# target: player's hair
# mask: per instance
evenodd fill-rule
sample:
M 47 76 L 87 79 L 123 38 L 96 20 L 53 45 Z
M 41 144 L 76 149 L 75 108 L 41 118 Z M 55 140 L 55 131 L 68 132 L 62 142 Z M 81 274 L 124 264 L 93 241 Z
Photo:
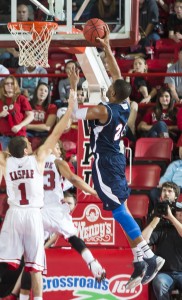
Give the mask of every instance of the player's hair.
M 126 99 L 130 96 L 131 92 L 132 88 L 131 90 L 131 85 L 129 83 L 122 79 L 118 79 L 113 82 L 113 86 L 115 93 L 115 97 L 118 103 L 119 102 L 120 102 Z
M 24 149 L 28 148 L 27 147 L 27 143 L 24 137 L 22 136 L 19 136 L 15 137 L 11 138 L 11 139 L 8 146 L 9 152 L 11 155 L 12 156 L 18 158 L 22 158 L 24 155 Z
M 176 198 L 175 200 L 176 202 L 180 194 L 180 187 L 174 183 L 172 182 L 164 182 L 162 185 L 162 190 L 165 186 L 165 188 L 172 188 L 174 190 Z

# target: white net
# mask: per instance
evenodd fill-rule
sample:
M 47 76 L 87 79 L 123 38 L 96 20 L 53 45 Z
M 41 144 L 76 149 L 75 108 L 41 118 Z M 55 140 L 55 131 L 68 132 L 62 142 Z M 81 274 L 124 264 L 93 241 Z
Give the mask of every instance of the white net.
M 38 65 L 44 67 L 49 67 L 48 60 L 48 51 L 51 39 L 55 31 L 58 26 L 57 23 L 45 22 L 41 24 L 40 22 L 26 22 L 24 23 L 19 22 L 15 23 L 8 23 L 8 28 L 19 48 L 19 65 L 28 67 L 31 66 L 36 66 Z

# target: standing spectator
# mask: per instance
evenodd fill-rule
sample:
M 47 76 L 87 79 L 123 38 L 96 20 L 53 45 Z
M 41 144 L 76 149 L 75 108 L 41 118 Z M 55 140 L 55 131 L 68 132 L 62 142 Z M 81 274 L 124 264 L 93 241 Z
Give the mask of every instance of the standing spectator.
M 32 100 L 30 103 L 33 110 L 34 115 L 34 119 L 31 123 L 27 125 L 27 133 L 28 137 L 40 137 L 38 138 L 44 137 L 49 135 L 49 134 L 56 122 L 56 118 L 57 108 L 55 104 L 51 104 L 50 94 L 49 87 L 46 83 L 39 83 L 34 92 L 34 95 Z
M 46 69 L 40 66 L 30 66 L 28 67 L 22 66 L 18 68 L 16 72 L 18 74 L 28 74 L 32 75 L 33 74 L 37 74 L 37 77 L 22 77 L 18 78 L 19 85 L 22 93 L 25 96 L 30 100 L 28 101 L 32 100 L 35 89 L 37 87 L 38 83 L 44 82 L 44 83 L 48 84 L 48 78 L 46 77 L 38 77 L 38 74 L 47 74 L 47 73 Z
M 61 101 L 60 106 L 67 106 L 67 101 L 69 96 L 70 86 L 70 82 L 68 77 L 64 79 L 61 79 L 59 82 L 58 88 L 59 92 L 60 100 Z M 67 75 L 73 67 L 77 67 L 75 68 L 78 69 L 78 65 L 76 61 L 71 60 L 67 62 L 65 66 L 65 71 Z M 85 80 L 85 78 L 80 78 L 78 85 L 81 86 L 82 86 L 82 84 Z
M 170 88 L 173 100 L 177 103 L 181 103 L 182 101 L 182 76 L 166 76 L 165 79 L 164 84 L 165 82 L 168 86 Z M 167 73 L 181 73 L 182 71 L 182 47 L 180 47 L 178 54 L 178 61 L 170 66 L 167 70 Z M 181 5 L 182 7 L 182 2 Z
M 0 93 L 0 142 L 2 146 L 3 150 L 6 149 L 11 137 L 16 136 L 26 136 L 26 127 L 33 119 L 33 114 L 32 109 L 26 97 L 21 95 L 17 80 L 14 76 L 10 75 L 4 79 L 1 86 Z
M 172 209 L 171 205 L 167 205 L 164 213 L 157 212 L 157 214 L 149 224 L 142 232 L 144 238 L 148 241 L 151 246 L 155 246 L 155 251 L 156 255 L 161 255 L 165 260 L 165 264 L 159 272 L 154 279 L 152 283 L 154 292 L 157 300 L 168 300 L 172 298 L 170 297 L 172 289 L 178 289 L 182 290 L 182 225 L 182 208 L 178 208 L 176 205 L 176 209 Z M 169 203 L 173 203 L 177 201 L 178 193 L 176 193 L 176 189 L 174 185 L 173 191 L 166 197 L 170 197 Z M 163 198 L 163 190 L 160 197 L 162 201 L 168 200 Z
M 174 105 L 171 95 L 170 91 L 167 89 L 163 89 L 163 88 L 159 90 L 157 99 L 156 104 L 156 106 L 148 111 L 143 118 L 143 120 L 139 123 L 138 128 L 141 134 L 147 137 L 169 137 L 169 136 L 174 139 L 173 140 L 177 142 L 178 136 L 178 131 L 176 115 L 177 115 L 177 109 Z
M 174 9 L 175 13 L 171 14 L 170 15 L 168 26 L 169 34 L 169 38 L 173 40 L 177 43 L 181 42 L 182 36 L 182 0 L 176 0 L 174 5 Z
M 134 60 L 133 65 L 133 69 L 130 70 L 129 73 L 135 73 L 139 75 L 139 73 L 143 75 L 139 76 L 133 77 L 126 77 L 126 82 L 131 82 L 132 90 L 130 97 L 130 99 L 135 101 L 138 103 L 148 103 L 155 99 L 155 97 L 157 93 L 157 89 L 155 87 L 154 88 L 150 82 L 150 78 L 146 78 L 145 73 L 147 72 L 148 68 L 146 61 L 143 57 L 136 57 Z
M 42 273 L 45 268 L 44 234 L 42 218 L 40 209 L 43 205 L 43 174 L 45 165 L 45 161 L 51 152 L 59 138 L 67 122 L 71 115 L 74 101 L 73 97 L 70 97 L 69 107 L 66 113 L 60 122 L 57 124 L 52 133 L 38 150 L 35 155 L 28 155 L 32 153 L 31 145 L 26 138 L 20 137 L 16 137 L 10 141 L 9 146 L 10 157 L 7 157 L 7 154 L 3 152 L 0 153 L 0 166 L 6 178 L 6 181 L 8 193 L 8 202 L 10 207 L 6 215 L 0 235 L 0 262 L 9 264 L 15 268 L 19 266 L 22 255 L 24 255 L 25 263 L 25 270 L 31 273 L 33 293 L 34 300 L 42 300 Z

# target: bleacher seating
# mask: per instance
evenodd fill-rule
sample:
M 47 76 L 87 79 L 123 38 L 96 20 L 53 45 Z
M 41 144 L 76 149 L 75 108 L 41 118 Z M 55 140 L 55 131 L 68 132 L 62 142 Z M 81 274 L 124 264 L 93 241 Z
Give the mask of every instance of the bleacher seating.
M 161 170 L 160 166 L 153 164 L 149 165 L 145 164 L 146 165 L 133 165 L 131 169 L 131 184 L 129 184 L 129 186 L 131 189 L 133 193 L 148 194 L 150 190 L 158 185 L 160 177 L 161 171 Z M 126 168 L 126 177 L 129 183 L 130 173 L 130 169 L 128 165 Z
M 135 147 L 135 151 L 133 161 L 140 164 L 142 163 L 146 164 L 147 163 L 151 164 L 151 163 L 160 165 L 163 171 L 164 172 L 167 166 L 171 161 L 172 160 L 173 142 L 171 138 L 138 138 L 136 142 Z
M 127 205 L 132 215 L 135 219 L 139 219 L 141 222 L 142 228 L 144 228 L 146 226 L 147 222 L 148 209 L 149 203 L 149 199 L 147 195 L 143 195 L 141 194 L 139 195 L 130 195 L 127 200 Z

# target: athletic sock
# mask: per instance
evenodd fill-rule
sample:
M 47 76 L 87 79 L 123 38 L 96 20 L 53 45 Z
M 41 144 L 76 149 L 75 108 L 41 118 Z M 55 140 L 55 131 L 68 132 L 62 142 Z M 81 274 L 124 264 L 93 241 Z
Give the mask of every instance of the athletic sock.
M 20 293 L 19 298 L 19 300 L 29 300 L 29 295 L 25 295 Z
M 131 248 L 133 254 L 134 260 L 133 258 L 133 262 L 138 262 L 143 261 L 143 255 L 141 250 L 137 247 L 133 248 Z
M 154 254 L 152 250 L 151 250 L 149 246 L 145 240 L 144 240 L 137 245 L 137 246 L 141 251 L 143 255 L 144 258 L 150 258 L 154 256 Z
M 43 300 L 43 298 L 41 297 L 34 297 L 33 300 Z
M 82 257 L 87 264 L 88 264 L 94 260 L 94 258 L 92 254 L 88 248 L 87 248 L 85 249 L 84 249 L 81 255 L 82 255 Z

